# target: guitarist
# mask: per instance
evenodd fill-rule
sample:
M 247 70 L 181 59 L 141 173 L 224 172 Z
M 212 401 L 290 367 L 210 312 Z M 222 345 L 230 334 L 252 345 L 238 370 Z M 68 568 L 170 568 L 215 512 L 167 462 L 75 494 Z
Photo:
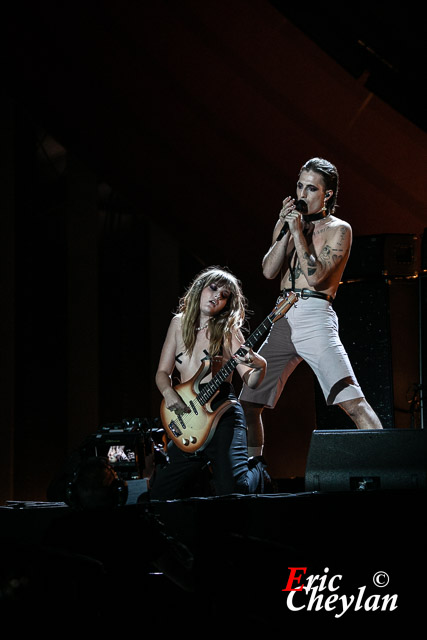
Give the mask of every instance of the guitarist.
M 191 380 L 208 356 L 213 364 L 202 382 L 208 382 L 218 369 L 232 357 L 237 359 L 237 369 L 245 385 L 251 388 L 257 387 L 263 379 L 266 371 L 266 360 L 250 348 L 242 355 L 234 355 L 244 342 L 241 329 L 245 319 L 246 301 L 242 292 L 240 282 L 227 270 L 211 266 L 197 275 L 180 302 L 178 312 L 171 320 L 162 350 L 156 375 L 156 384 L 164 399 L 167 408 L 177 414 L 189 412 L 189 408 L 172 386 L 172 373 L 178 371 L 181 384 Z M 230 379 L 221 384 L 218 395 L 214 399 L 211 406 L 214 410 L 230 399 L 235 401 L 220 419 L 212 438 L 203 450 L 189 453 L 182 450 L 171 440 L 168 446 L 169 464 L 156 467 L 151 489 L 150 499 L 174 499 L 193 495 L 191 491 L 200 472 L 209 462 L 212 470 L 212 482 L 216 496 L 238 492 L 244 494 L 262 492 L 265 465 L 261 457 L 248 461 L 247 430 L 243 410 L 234 393 Z
M 296 187 L 297 201 L 290 197 L 286 198 L 273 232 L 272 243 L 263 260 L 263 274 L 268 279 L 273 279 L 280 275 L 280 287 L 282 291 L 293 290 L 300 298 L 287 315 L 273 326 L 267 339 L 260 349 L 268 364 L 268 372 L 262 384 L 255 390 L 243 388 L 240 398 L 248 423 L 249 455 L 258 455 L 262 453 L 264 437 L 261 415 L 264 408 L 274 408 L 291 373 L 303 359 L 307 362 L 317 377 L 328 405 L 337 404 L 349 415 L 358 429 L 382 429 L 382 424 L 364 396 L 339 337 L 337 318 L 332 306 L 351 248 L 352 232 L 350 225 L 334 215 L 339 181 L 337 168 L 325 159 L 312 158 L 301 168 Z

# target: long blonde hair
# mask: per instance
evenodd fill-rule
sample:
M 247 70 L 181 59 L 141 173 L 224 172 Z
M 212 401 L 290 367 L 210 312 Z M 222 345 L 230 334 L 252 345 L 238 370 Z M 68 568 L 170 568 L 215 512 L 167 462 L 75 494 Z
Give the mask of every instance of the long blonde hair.
M 210 318 L 208 326 L 210 341 L 209 353 L 212 357 L 219 354 L 223 343 L 231 350 L 231 335 L 242 328 L 245 318 L 247 302 L 242 292 L 240 281 L 226 268 L 214 266 L 205 269 L 196 276 L 179 302 L 178 313 L 182 316 L 181 327 L 183 340 L 187 352 L 191 357 L 196 340 L 196 328 L 200 312 L 200 299 L 203 289 L 214 283 L 229 288 L 230 294 L 226 305 L 220 313 Z

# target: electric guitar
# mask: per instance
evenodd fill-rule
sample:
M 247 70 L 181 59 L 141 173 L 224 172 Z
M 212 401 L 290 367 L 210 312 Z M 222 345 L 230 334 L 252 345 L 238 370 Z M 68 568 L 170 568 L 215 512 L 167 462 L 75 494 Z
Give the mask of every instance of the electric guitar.
M 160 411 L 161 420 L 167 434 L 181 450 L 191 453 L 205 448 L 213 437 L 219 419 L 230 406 L 237 403 L 235 400 L 228 400 L 219 406 L 215 411 L 211 409 L 211 403 L 217 393 L 221 383 L 225 381 L 239 364 L 233 356 L 228 361 L 213 377 L 209 382 L 205 383 L 200 390 L 199 386 L 204 377 L 210 372 L 211 362 L 209 357 L 205 358 L 196 374 L 188 381 L 173 387 L 190 410 L 186 413 L 169 410 L 165 405 L 165 400 L 162 401 Z M 250 336 L 234 355 L 243 356 L 276 321 L 283 317 L 298 299 L 297 295 L 291 292 L 288 297 L 278 302 L 273 310 Z

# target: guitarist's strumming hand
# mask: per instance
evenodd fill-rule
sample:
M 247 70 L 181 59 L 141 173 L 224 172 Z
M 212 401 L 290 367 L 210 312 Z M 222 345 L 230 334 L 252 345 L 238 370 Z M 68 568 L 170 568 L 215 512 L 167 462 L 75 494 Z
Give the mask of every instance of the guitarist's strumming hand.
M 163 396 L 164 394 L 165 403 L 168 410 L 173 411 L 178 415 L 185 413 L 190 413 L 191 409 L 187 406 L 181 398 L 171 386 L 170 388 L 165 390 Z

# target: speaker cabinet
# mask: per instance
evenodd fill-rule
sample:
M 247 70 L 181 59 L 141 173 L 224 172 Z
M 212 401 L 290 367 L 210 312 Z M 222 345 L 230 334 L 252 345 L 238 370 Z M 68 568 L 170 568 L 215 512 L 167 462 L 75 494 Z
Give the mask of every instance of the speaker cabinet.
M 305 484 L 306 491 L 337 492 L 385 490 L 415 490 L 427 488 L 427 432 L 418 429 L 342 430 L 319 430 L 313 432 L 306 465 Z
M 380 235 L 358 236 L 354 237 L 350 256 L 344 274 L 344 280 L 374 278 L 379 276 L 398 277 L 415 277 L 419 271 L 421 247 L 420 237 L 413 234 L 378 234 Z
M 420 378 L 419 311 L 419 278 L 388 279 L 380 278 L 341 283 L 333 306 L 338 316 L 340 336 L 365 397 L 377 414 L 384 428 L 417 429 L 420 425 L 420 414 L 417 399 Z M 339 407 L 327 407 L 317 381 L 315 381 L 316 417 L 316 429 L 351 429 L 355 426 Z
M 427 393 L 426 394 L 427 382 L 427 270 L 420 276 L 419 280 L 420 302 L 420 379 L 419 396 L 421 416 L 421 428 L 427 428 L 427 407 L 426 403 Z

